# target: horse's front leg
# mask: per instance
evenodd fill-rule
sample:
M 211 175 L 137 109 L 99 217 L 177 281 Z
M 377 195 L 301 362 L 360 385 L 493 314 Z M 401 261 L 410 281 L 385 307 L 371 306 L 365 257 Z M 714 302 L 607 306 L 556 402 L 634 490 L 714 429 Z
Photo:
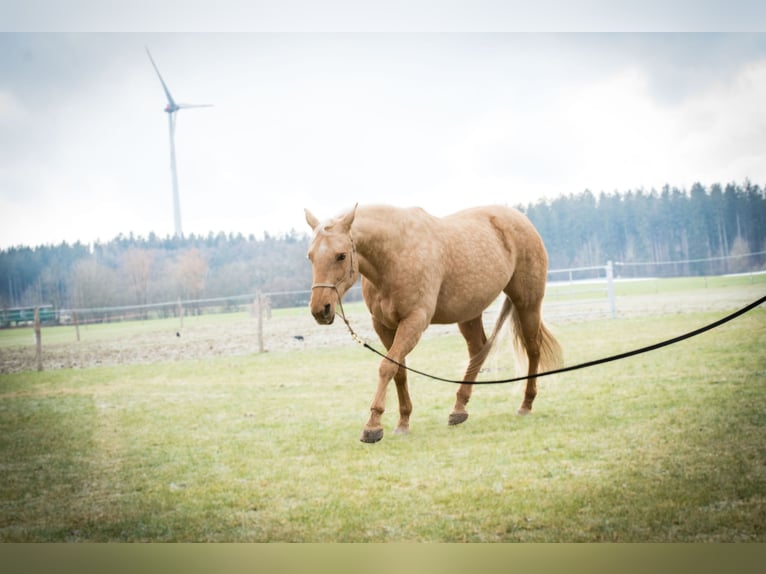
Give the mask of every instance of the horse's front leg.
M 415 347 L 428 323 L 424 315 L 414 315 L 401 322 L 396 330 L 389 348 L 387 338 L 378 331 L 384 343 L 388 348 L 387 358 L 381 361 L 379 368 L 378 386 L 370 408 L 370 417 L 363 430 L 361 442 L 374 443 L 380 441 L 383 437 L 383 429 L 381 419 L 385 409 L 385 402 L 388 385 L 393 377 L 396 381 L 400 408 L 400 420 L 395 432 L 403 433 L 409 431 L 409 417 L 412 409 L 412 405 L 407 387 L 406 371 L 397 364 L 405 364 L 406 357 Z
M 409 421 L 412 410 L 412 404 L 408 389 L 407 376 L 407 370 L 400 367 L 394 377 L 396 385 L 399 404 L 399 409 L 400 417 L 397 426 L 394 430 L 395 434 L 409 434 Z
M 407 374 L 406 369 L 399 367 L 394 376 L 394 380 L 396 384 L 399 406 L 400 419 L 394 432 L 397 434 L 405 434 L 409 432 L 409 421 L 412 410 L 412 405 L 408 389 Z M 381 341 L 388 352 L 391 348 L 396 334 L 396 330 L 387 327 L 373 316 L 373 326 Z

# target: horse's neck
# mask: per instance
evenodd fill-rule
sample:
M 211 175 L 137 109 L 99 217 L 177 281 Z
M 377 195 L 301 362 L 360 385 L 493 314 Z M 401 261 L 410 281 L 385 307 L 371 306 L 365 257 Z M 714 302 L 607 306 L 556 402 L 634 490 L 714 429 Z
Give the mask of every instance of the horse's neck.
M 375 284 L 379 284 L 383 277 L 383 272 L 391 267 L 391 255 L 400 251 L 403 240 L 403 233 L 399 227 L 401 224 L 390 209 L 381 207 L 367 209 L 358 213 L 353 224 L 352 233 L 359 258 L 360 272 Z

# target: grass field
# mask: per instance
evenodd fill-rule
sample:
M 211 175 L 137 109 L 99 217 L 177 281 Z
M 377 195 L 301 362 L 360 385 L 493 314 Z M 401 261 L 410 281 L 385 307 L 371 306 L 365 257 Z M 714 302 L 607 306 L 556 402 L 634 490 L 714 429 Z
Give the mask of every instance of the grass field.
M 396 392 L 390 388 L 383 441 L 371 446 L 358 441 L 374 390 L 378 359 L 345 337 L 336 344 L 240 354 L 0 374 L 0 541 L 663 541 L 766 541 L 766 310 L 762 307 L 718 329 L 661 351 L 590 369 L 542 379 L 533 415 L 514 416 L 522 394 L 521 384 L 476 388 L 468 422 L 455 428 L 446 425 L 457 387 L 415 376 L 410 379 L 414 410 L 410 435 L 395 436 Z M 570 365 L 661 340 L 721 318 L 722 312 L 694 312 L 553 323 Z M 426 337 L 411 356 L 412 366 L 448 377 L 459 377 L 466 361 L 464 345 L 456 333 Z M 485 378 L 509 377 L 515 371 L 507 342 L 502 346 Z M 14 350 L 20 331 L 3 331 L 0 350 Z M 137 325 L 93 326 L 106 339 Z M 750 284 L 718 287 L 734 299 Z M 122 340 L 139 342 L 144 330 Z

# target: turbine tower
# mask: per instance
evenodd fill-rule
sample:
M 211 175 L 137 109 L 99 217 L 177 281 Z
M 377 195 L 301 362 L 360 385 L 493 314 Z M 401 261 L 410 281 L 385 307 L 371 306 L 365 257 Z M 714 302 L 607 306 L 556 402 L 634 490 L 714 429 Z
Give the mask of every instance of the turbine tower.
M 176 165 L 175 142 L 175 131 L 176 119 L 175 114 L 181 109 L 204 107 L 211 107 L 213 104 L 192 104 L 176 103 L 160 73 L 159 70 L 150 53 L 148 47 L 146 47 L 147 54 L 157 74 L 167 98 L 167 104 L 164 110 L 168 115 L 170 146 L 170 164 L 173 194 L 174 222 L 175 237 L 183 237 L 177 169 Z

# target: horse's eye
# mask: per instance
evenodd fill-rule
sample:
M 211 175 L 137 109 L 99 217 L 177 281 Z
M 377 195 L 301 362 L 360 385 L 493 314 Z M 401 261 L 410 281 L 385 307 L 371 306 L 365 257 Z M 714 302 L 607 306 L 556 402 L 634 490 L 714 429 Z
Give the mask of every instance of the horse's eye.
M 336 260 L 337 262 L 341 262 L 345 260 L 346 258 L 346 253 L 341 253 L 337 255 L 336 256 Z

